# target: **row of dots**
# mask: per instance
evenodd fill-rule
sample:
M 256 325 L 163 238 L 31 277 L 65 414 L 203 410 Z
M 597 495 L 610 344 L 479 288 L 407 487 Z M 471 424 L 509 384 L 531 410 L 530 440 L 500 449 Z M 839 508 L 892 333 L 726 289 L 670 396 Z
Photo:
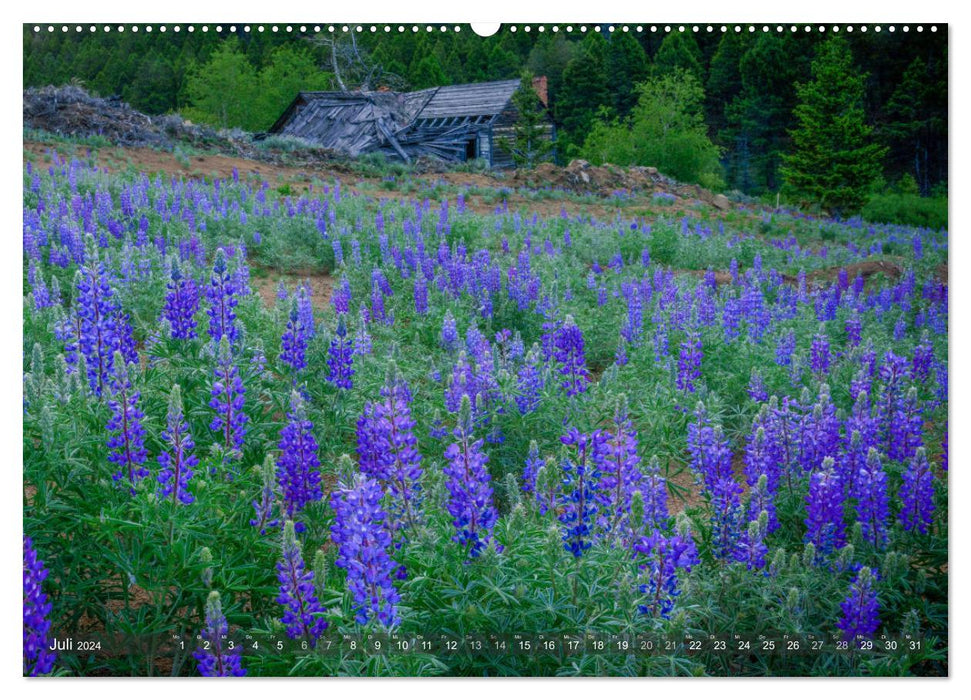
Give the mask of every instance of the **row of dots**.
M 548 30 L 554 32 L 579 33 L 608 31 L 665 33 L 678 32 L 709 33 L 718 32 L 725 33 L 733 31 L 739 33 L 745 31 L 752 33 L 759 31 L 766 33 L 773 31 L 780 33 L 788 31 L 794 33 L 799 31 L 824 33 L 828 31 L 835 33 L 842 31 L 849 33 L 856 31 L 863 33 L 871 30 L 878 33 L 882 31 L 895 32 L 898 28 L 892 25 L 885 28 L 879 25 L 871 27 L 864 25 L 856 27 L 849 25 L 844 26 L 782 25 L 723 25 L 717 26 L 681 25 L 677 26 L 639 25 L 580 26 L 567 25 L 562 27 L 557 25 L 522 26 L 512 25 L 506 29 L 513 33 L 518 31 L 529 32 L 535 30 L 542 33 Z M 445 32 L 451 31 L 458 32 L 462 31 L 461 26 L 433 25 L 418 26 L 392 25 L 375 26 L 323 25 L 284 25 L 256 26 L 216 25 L 211 28 L 219 34 L 225 30 L 235 34 L 238 30 L 248 33 L 255 31 L 261 34 L 267 30 L 274 33 L 282 32 L 319 33 L 323 32 L 334 33 L 363 32 L 367 31 L 374 33 L 381 31 L 388 33 L 395 31 L 402 33 L 409 31 L 416 33 L 423 30 L 429 33 L 436 31 Z M 151 33 L 156 29 L 151 26 L 100 26 L 91 25 L 86 28 L 92 33 L 100 30 L 106 33 L 114 31 L 122 34 L 126 31 Z M 52 33 L 58 29 L 53 25 L 42 26 L 36 25 L 32 28 L 35 33 L 47 32 Z M 197 30 L 205 33 L 211 30 L 209 25 L 194 26 L 188 24 L 184 29 L 191 33 Z M 60 32 L 67 33 L 72 29 L 67 25 L 60 25 Z M 178 34 L 183 28 L 179 25 L 173 25 L 171 31 Z M 163 33 L 168 31 L 169 27 L 162 25 L 157 27 L 157 31 Z M 74 25 L 74 31 L 78 33 L 83 32 L 85 28 L 80 25 Z M 904 25 L 899 28 L 906 33 L 911 31 L 911 26 Z M 914 28 L 918 33 L 925 30 L 924 25 L 918 25 Z M 937 25 L 931 25 L 928 29 L 932 32 L 938 32 Z

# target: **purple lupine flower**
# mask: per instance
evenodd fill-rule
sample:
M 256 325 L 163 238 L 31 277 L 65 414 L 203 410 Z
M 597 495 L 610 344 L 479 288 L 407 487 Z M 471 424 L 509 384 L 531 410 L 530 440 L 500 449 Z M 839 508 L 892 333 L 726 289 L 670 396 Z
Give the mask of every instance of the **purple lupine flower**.
M 246 433 L 247 416 L 244 412 L 245 398 L 246 391 L 231 351 L 228 336 L 223 336 L 220 340 L 211 392 L 211 399 L 207 406 L 215 410 L 216 414 L 209 426 L 211 430 L 220 434 L 224 453 L 240 455 Z
M 934 358 L 934 350 L 926 330 L 922 335 L 921 342 L 915 347 L 912 363 L 912 373 L 915 381 L 922 382 L 926 382 L 930 375 L 930 371 Z
M 279 445 L 280 455 L 277 462 L 277 476 L 282 497 L 282 508 L 287 520 L 292 520 L 310 502 L 321 500 L 322 494 L 320 483 L 321 478 L 317 443 L 313 435 L 314 424 L 307 418 L 303 397 L 295 390 L 291 393 L 290 408 L 287 415 L 288 423 L 282 430 Z M 304 527 L 303 523 L 296 523 L 297 532 L 302 532 Z
M 788 366 L 792 364 L 792 356 L 795 350 L 796 344 L 796 336 L 794 331 L 790 330 L 779 336 L 776 347 L 775 360 L 779 366 Z
M 576 459 L 566 458 L 561 466 L 564 472 L 563 489 L 560 498 L 561 511 L 557 517 L 562 524 L 564 548 L 576 558 L 581 557 L 585 551 L 591 547 L 594 526 L 598 510 L 598 498 L 600 475 L 592 454 L 602 449 L 603 436 L 599 430 L 589 434 L 580 432 L 575 428 L 571 427 L 566 435 L 561 437 L 562 444 L 576 447 Z
M 78 325 L 77 336 L 78 347 L 84 357 L 89 385 L 93 393 L 100 398 L 104 389 L 111 381 L 115 351 L 121 348 L 118 335 L 118 319 L 120 311 L 110 284 L 111 276 L 104 261 L 99 259 L 94 241 L 89 241 L 88 250 L 85 256 L 85 264 L 75 275 L 77 294 L 75 301 L 76 315 Z
M 853 348 L 858 347 L 861 342 L 862 336 L 862 323 L 859 314 L 855 313 L 845 321 L 845 329 L 847 336 L 847 343 L 848 347 Z
M 738 299 L 734 298 L 728 298 L 725 302 L 722 315 L 722 321 L 725 343 L 731 343 L 733 339 L 737 337 L 740 319 L 741 309 L 741 305 Z
M 711 426 L 703 405 L 700 402 L 695 412 L 696 422 L 688 425 L 688 451 L 691 456 L 690 467 L 706 492 L 713 493 L 720 479 L 732 479 L 731 452 L 729 443 L 720 426 Z
M 192 468 L 198 465 L 198 457 L 192 453 L 195 445 L 184 417 L 180 386 L 176 383 L 171 390 L 168 408 L 167 427 L 162 433 L 162 438 L 170 448 L 158 456 L 158 461 L 162 468 L 157 478 L 160 485 L 158 495 L 160 499 L 173 495 L 173 499 L 185 504 L 190 504 L 196 499 L 188 490 L 188 485 L 193 475 Z
M 902 461 L 908 459 L 913 456 L 917 449 L 923 445 L 923 422 L 922 413 L 915 386 L 911 386 L 906 393 L 899 397 L 894 408 L 889 426 L 887 455 L 890 459 Z
M 36 261 L 32 258 L 29 263 L 28 280 L 32 288 L 32 293 L 34 304 L 34 309 L 39 311 L 44 308 L 51 306 L 58 301 L 51 293 L 46 284 L 43 276 L 37 269 Z M 56 278 L 52 278 L 56 283 Z
M 695 389 L 695 383 L 701 376 L 700 368 L 703 357 L 700 335 L 690 332 L 680 347 L 678 365 L 677 386 L 678 390 L 693 393 Z
M 899 342 L 903 340 L 906 335 L 907 327 L 907 322 L 905 317 L 902 314 L 895 323 L 893 331 L 893 341 Z
M 774 499 L 778 489 L 780 474 L 780 468 L 763 426 L 753 426 L 755 429 L 746 447 L 744 460 L 745 466 L 746 481 L 751 488 L 748 515 L 750 520 L 756 519 L 763 510 L 767 513 L 767 533 L 774 532 L 779 526 Z M 761 483 L 764 477 L 765 483 Z
M 749 384 L 747 389 L 747 393 L 752 400 L 760 403 L 768 401 L 769 397 L 762 375 L 757 368 L 752 367 Z
M 344 315 L 339 315 L 335 334 L 332 338 L 329 346 L 327 362 L 329 370 L 327 377 L 327 381 L 333 384 L 339 389 L 350 390 L 353 386 L 352 376 L 356 373 L 353 367 L 353 349 L 352 342 L 348 337 L 346 325 L 344 321 Z
M 627 351 L 627 341 L 621 336 L 615 351 L 615 363 L 619 368 L 627 365 L 629 361 L 629 357 Z
M 661 474 L 660 463 L 657 455 L 653 455 L 649 461 L 646 470 L 644 470 L 639 488 L 644 506 L 643 515 L 643 525 L 649 529 L 665 527 L 669 517 L 667 505 L 667 497 L 668 493 L 666 480 Z
M 488 458 L 482 451 L 483 439 L 473 441 L 473 426 L 471 405 L 468 396 L 462 396 L 456 429 L 452 432 L 457 441 L 449 445 L 445 451 L 445 458 L 449 461 L 444 471 L 450 496 L 447 508 L 457 533 L 451 539 L 464 547 L 468 547 L 468 556 L 478 557 L 489 544 L 492 538 L 492 530 L 498 517 L 493 501 L 493 493 L 487 466 Z
M 765 558 L 769 548 L 763 543 L 767 533 L 768 513 L 762 510 L 757 517 L 749 522 L 748 526 L 739 539 L 732 557 L 734 561 L 744 563 L 749 571 L 763 569 L 766 564 Z
M 300 324 L 304 330 L 306 338 L 309 340 L 314 338 L 316 333 L 313 307 L 312 300 L 312 291 L 307 281 L 304 281 L 298 288 L 295 297 Z
M 33 545 L 31 538 L 25 535 L 23 539 L 23 676 L 40 676 L 52 672 L 56 656 L 50 649 L 49 635 L 51 623 L 47 618 L 52 606 L 48 601 L 42 585 L 48 574 L 43 561 L 39 559 Z
M 429 436 L 433 439 L 440 440 L 446 437 L 448 433 L 448 431 L 442 419 L 441 413 L 437 408 L 433 417 L 429 431 Z
M 313 582 L 313 572 L 306 569 L 300 545 L 296 535 L 296 529 L 292 521 L 288 520 L 284 526 L 281 560 L 276 564 L 280 592 L 276 600 L 285 610 L 281 620 L 286 630 L 287 636 L 292 639 L 300 639 L 307 642 L 313 648 L 329 624 L 322 616 L 325 610 L 315 594 Z
M 523 481 L 522 491 L 529 493 L 534 493 L 536 489 L 536 480 L 539 469 L 544 465 L 544 461 L 540 456 L 537 442 L 531 439 L 528 454 L 526 459 L 522 477 Z
M 817 468 L 825 457 L 835 457 L 838 453 L 841 423 L 835 407 L 830 398 L 828 385 L 822 383 L 819 393 L 819 398 L 810 411 L 803 416 L 799 430 L 799 452 L 798 459 L 803 468 L 807 472 Z M 804 390 L 803 403 L 808 403 L 808 390 Z
M 521 415 L 530 414 L 540 406 L 540 393 L 543 388 L 543 379 L 540 366 L 539 348 L 535 344 L 518 370 L 515 402 Z
M 260 528 L 260 535 L 265 535 L 268 528 L 279 526 L 279 519 L 272 516 L 276 505 L 276 470 L 275 461 L 272 454 L 268 452 L 260 469 L 262 486 L 259 499 L 252 502 L 255 513 L 255 517 L 249 521 L 249 525 Z
M 812 370 L 817 376 L 824 376 L 829 372 L 830 362 L 830 346 L 829 341 L 825 333 L 822 331 L 814 336 L 810 350 L 810 362 Z
M 876 406 L 876 415 L 880 436 L 882 451 L 893 459 L 898 458 L 894 456 L 901 447 L 893 444 L 894 440 L 899 434 L 902 428 L 906 432 L 906 426 L 902 425 L 900 410 L 909 377 L 909 367 L 906 359 L 891 352 L 887 352 L 879 370 L 879 375 L 882 382 L 882 386 Z
M 862 395 L 867 396 L 871 393 L 872 387 L 872 381 L 867 375 L 863 369 L 857 371 L 850 383 L 850 395 L 855 401 Z
M 291 300 L 289 316 L 286 328 L 281 338 L 281 346 L 280 360 L 290 366 L 295 373 L 307 367 L 306 356 L 308 341 L 308 329 L 304 324 L 300 313 L 297 298 Z
M 343 272 L 339 283 L 334 289 L 331 298 L 331 303 L 334 309 L 337 314 L 348 314 L 351 300 L 351 291 L 349 282 L 346 276 Z
M 387 517 L 381 506 L 383 491 L 378 481 L 357 473 L 351 484 L 342 486 L 331 493 L 330 502 L 336 515 L 331 530 L 333 539 L 338 547 L 336 565 L 346 570 L 348 587 L 355 601 L 357 623 L 363 625 L 373 618 L 386 627 L 392 627 L 400 621 L 396 606 L 400 598 L 392 580 L 392 574 L 401 569 L 387 553 L 393 539 L 386 523 Z
M 441 346 L 448 352 L 454 352 L 458 347 L 459 339 L 455 319 L 450 310 L 446 310 L 441 332 L 440 339 Z
M 563 324 L 556 332 L 554 336 L 554 357 L 559 364 L 559 373 L 563 376 L 562 385 L 568 396 L 574 396 L 586 390 L 589 381 L 587 375 L 583 336 L 581 331 L 574 322 L 572 316 L 568 315 Z
M 646 596 L 646 602 L 637 606 L 640 613 L 648 615 L 657 615 L 665 619 L 669 619 L 677 598 L 681 592 L 679 586 L 678 569 L 688 572 L 700 562 L 694 541 L 689 532 L 665 536 L 655 528 L 651 535 L 642 537 L 633 546 L 633 558 L 637 563 L 638 569 L 646 574 L 648 581 L 639 586 L 639 591 Z
M 375 284 L 372 289 L 371 298 L 370 316 L 375 321 L 384 323 L 389 326 L 393 321 L 392 317 L 386 313 L 385 306 L 385 295 L 380 287 Z
M 845 423 L 845 433 L 847 437 L 852 438 L 854 432 L 858 432 L 861 441 L 860 448 L 862 457 L 864 461 L 869 447 L 879 447 L 880 439 L 877 421 L 873 416 L 868 393 L 862 390 L 855 398 L 854 405 Z
M 870 447 L 864 465 L 855 475 L 853 487 L 853 495 L 857 502 L 856 506 L 857 520 L 861 525 L 862 532 L 864 539 L 880 549 L 885 545 L 887 538 L 887 530 L 886 523 L 889 513 L 887 486 L 887 477 L 882 467 L 879 454 L 875 448 Z
M 476 399 L 478 392 L 476 385 L 476 378 L 474 370 L 464 350 L 459 352 L 444 392 L 445 408 L 451 413 L 456 413 L 460 409 L 462 397 L 466 395 L 472 402 Z M 475 410 L 476 406 L 473 406 L 473 417 L 475 418 Z
M 876 577 L 871 571 L 869 567 L 862 567 L 850 586 L 848 596 L 841 604 L 842 616 L 835 626 L 843 632 L 843 640 L 852 641 L 859 636 L 865 638 L 872 638 L 880 627 L 879 613 L 880 607 L 878 598 L 873 586 Z
M 236 343 L 239 337 L 240 331 L 236 321 L 236 315 L 234 310 L 238 303 L 237 289 L 227 266 L 225 249 L 219 248 L 217 252 L 209 284 L 206 293 L 209 304 L 208 314 L 210 322 L 209 327 L 209 334 L 214 343 L 218 343 L 222 337 L 226 336 L 231 344 Z
M 637 434 L 629 417 L 629 412 L 626 395 L 619 394 L 610 426 L 603 434 L 603 441 L 598 444 L 599 449 L 594 452 L 592 456 L 601 474 L 600 487 L 603 505 L 601 510 L 602 526 L 606 529 L 616 532 L 620 529 L 630 527 L 628 520 L 631 498 L 634 491 L 638 489 L 642 476 L 639 468 L 640 459 L 637 453 Z
M 128 368 L 121 355 L 120 351 L 116 351 L 113 366 L 113 373 L 111 385 L 112 397 L 109 401 L 112 417 L 105 428 L 112 434 L 107 443 L 110 453 L 107 460 L 117 466 L 119 470 L 112 476 L 115 481 L 126 480 L 133 496 L 136 483 L 149 475 L 148 470 L 143 466 L 148 456 L 144 446 L 145 430 L 142 423 L 144 416 L 138 405 L 140 393 L 134 390 L 129 378 Z
M 836 462 L 837 471 L 840 479 L 848 495 L 852 496 L 856 491 L 856 480 L 861 471 L 866 469 L 869 450 L 874 446 L 864 441 L 860 430 L 854 429 L 848 423 L 847 428 L 850 433 L 849 444 L 844 446 Z
M 170 280 L 167 284 L 167 293 L 163 310 L 163 315 L 170 325 L 172 339 L 187 340 L 197 337 L 195 315 L 199 307 L 199 294 L 194 281 L 190 278 L 184 277 L 179 267 L 178 258 L 172 257 Z
M 423 276 L 419 274 L 415 276 L 414 287 L 414 294 L 413 294 L 415 310 L 418 315 L 423 316 L 427 314 L 428 310 L 428 289 L 427 284 Z
M 726 560 L 732 557 L 742 536 L 743 518 L 743 511 L 740 499 L 742 488 L 731 476 L 719 476 L 707 494 L 712 512 L 711 516 L 712 532 L 712 553 L 716 558 Z
M 372 338 L 368 330 L 368 317 L 366 307 L 362 304 L 359 310 L 359 322 L 354 341 L 354 354 L 360 356 L 370 355 L 372 349 Z
M 935 477 L 926 456 L 926 449 L 920 446 L 909 461 L 903 475 L 903 481 L 899 493 L 899 497 L 902 503 L 899 518 L 905 530 L 910 531 L 915 530 L 921 534 L 926 534 L 932 523 L 932 517 L 935 509 L 934 500 L 934 485 Z
M 806 497 L 807 515 L 805 522 L 807 529 L 805 540 L 814 544 L 817 554 L 821 556 L 829 555 L 845 544 L 845 524 L 843 518 L 843 506 L 845 499 L 845 490 L 834 468 L 834 461 L 830 456 L 823 461 L 821 469 L 814 470 L 810 476 L 809 491 Z
M 398 376 L 396 368 L 392 362 L 384 388 L 380 391 L 384 401 L 373 404 L 366 404 L 364 412 L 358 422 L 358 441 L 362 473 L 380 480 L 392 496 L 392 507 L 389 524 L 396 532 L 405 527 L 413 527 L 418 520 L 420 504 L 421 456 L 417 449 L 417 439 L 414 433 L 415 422 L 412 418 L 410 409 L 411 393 L 404 379 Z
M 204 644 L 192 654 L 197 662 L 200 675 L 207 677 L 221 677 L 244 676 L 247 672 L 242 668 L 240 652 L 228 649 L 224 646 L 229 630 L 228 623 L 222 611 L 219 593 L 213 590 L 209 595 L 205 608 L 205 626 L 200 635 Z

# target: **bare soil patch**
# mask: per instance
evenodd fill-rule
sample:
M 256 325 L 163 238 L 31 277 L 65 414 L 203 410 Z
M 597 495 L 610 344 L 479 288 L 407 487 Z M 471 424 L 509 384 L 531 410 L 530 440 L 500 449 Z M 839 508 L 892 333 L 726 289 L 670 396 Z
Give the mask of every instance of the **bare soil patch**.
M 273 309 L 277 302 L 277 291 L 281 280 L 286 286 L 290 294 L 302 283 L 309 285 L 311 296 L 311 304 L 315 311 L 322 311 L 326 308 L 330 301 L 334 284 L 334 280 L 330 275 L 313 272 L 286 274 L 268 268 L 266 276 L 251 276 L 251 283 L 257 291 L 267 309 Z

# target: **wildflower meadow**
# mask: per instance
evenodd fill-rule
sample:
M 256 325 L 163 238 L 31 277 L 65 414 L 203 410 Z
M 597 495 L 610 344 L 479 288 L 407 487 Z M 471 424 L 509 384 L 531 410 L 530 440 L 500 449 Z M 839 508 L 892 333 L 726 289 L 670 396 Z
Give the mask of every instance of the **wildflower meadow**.
M 527 189 L 486 191 L 427 179 L 405 191 L 358 186 L 352 177 L 309 180 L 300 190 L 279 189 L 262 176 L 180 177 L 103 167 L 81 148 L 35 154 L 23 167 L 24 675 L 116 676 L 737 675 L 946 675 L 948 626 L 948 231 L 809 216 L 799 212 L 618 198 L 586 208 L 589 198 Z

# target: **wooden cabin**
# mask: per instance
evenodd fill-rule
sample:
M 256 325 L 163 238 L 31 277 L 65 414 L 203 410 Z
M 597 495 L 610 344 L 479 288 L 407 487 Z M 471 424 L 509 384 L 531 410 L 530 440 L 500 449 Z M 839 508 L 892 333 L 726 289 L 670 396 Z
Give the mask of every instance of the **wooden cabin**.
M 511 143 L 518 115 L 511 98 L 521 83 L 519 79 L 438 87 L 406 93 L 379 90 L 370 92 L 300 92 L 268 133 L 300 137 L 324 147 L 353 156 L 377 151 L 408 161 L 420 156 L 428 156 L 450 161 L 465 161 L 482 158 L 495 168 L 512 167 L 514 163 L 510 149 L 502 147 L 504 141 Z M 544 112 L 543 138 L 554 139 L 554 127 L 548 113 L 546 78 L 535 78 L 533 84 Z

